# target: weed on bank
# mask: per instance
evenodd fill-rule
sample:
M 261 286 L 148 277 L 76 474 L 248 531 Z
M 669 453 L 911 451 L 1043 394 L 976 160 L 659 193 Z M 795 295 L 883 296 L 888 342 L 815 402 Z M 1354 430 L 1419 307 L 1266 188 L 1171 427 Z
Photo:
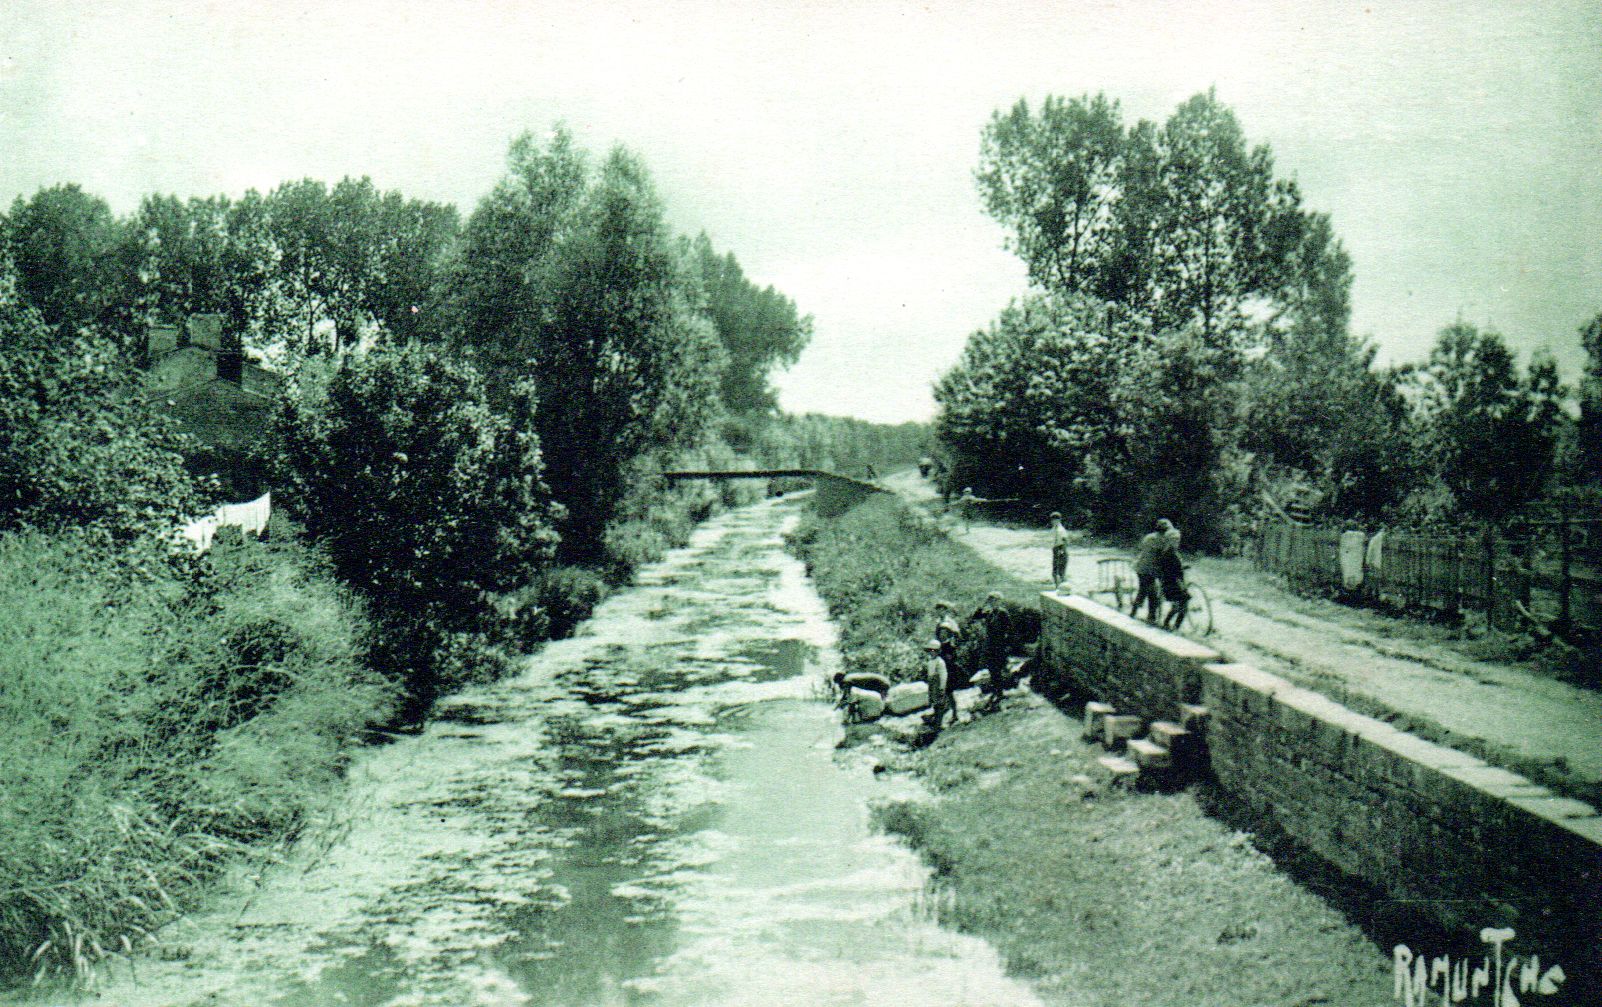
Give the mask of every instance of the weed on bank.
M 1292 880 L 1255 844 L 1254 837 L 1207 814 L 1197 793 L 1149 794 L 1106 790 L 1089 779 L 1101 750 L 1079 740 L 1078 723 L 1033 694 L 1013 694 L 998 711 L 945 730 L 925 748 L 890 751 L 889 767 L 914 773 L 938 799 L 885 805 L 877 811 L 880 826 L 908 841 L 934 870 L 943 921 L 989 940 L 1002 953 L 1011 974 L 1027 979 L 1048 1004 L 1171 1007 L 1268 1003 L 1377 1005 L 1390 1002 L 1388 960 L 1377 945 L 1312 887 Z M 880 496 L 835 519 L 807 519 L 792 538 L 841 627 L 841 647 L 848 667 L 906 679 L 917 669 L 917 644 L 930 632 L 930 610 L 937 597 L 971 606 L 995 589 L 1021 610 L 1034 610 L 1038 590 L 991 567 L 892 498 Z

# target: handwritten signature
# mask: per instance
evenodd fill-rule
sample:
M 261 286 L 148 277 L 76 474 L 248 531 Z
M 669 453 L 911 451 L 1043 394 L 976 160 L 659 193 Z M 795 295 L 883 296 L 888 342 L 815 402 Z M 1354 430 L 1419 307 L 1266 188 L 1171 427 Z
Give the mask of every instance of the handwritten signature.
M 1504 955 L 1505 946 L 1517 936 L 1512 928 L 1485 928 L 1480 931 L 1480 940 L 1491 948 L 1471 969 L 1472 959 L 1453 960 L 1447 955 L 1432 957 L 1415 953 L 1403 943 L 1393 948 L 1394 978 L 1394 996 L 1406 1007 L 1427 1007 L 1432 996 L 1439 995 L 1439 1004 L 1446 1007 L 1479 997 L 1489 987 L 1493 1007 L 1520 1007 L 1519 994 L 1555 995 L 1567 977 L 1560 965 L 1554 963 L 1543 971 L 1540 956 Z

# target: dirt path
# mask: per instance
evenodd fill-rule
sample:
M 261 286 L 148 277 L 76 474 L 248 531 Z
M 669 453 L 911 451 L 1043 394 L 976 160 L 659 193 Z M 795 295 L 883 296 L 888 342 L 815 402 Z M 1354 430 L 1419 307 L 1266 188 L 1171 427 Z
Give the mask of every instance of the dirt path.
M 1428 639 L 1426 628 L 1370 612 L 1297 597 L 1239 560 L 1198 558 L 1191 568 L 1197 580 L 1205 585 L 1213 604 L 1215 632 L 1206 642 L 1233 660 L 1248 662 L 1434 740 L 1454 745 L 1594 804 L 1602 800 L 1602 693 L 1582 689 L 1509 665 L 1472 659 Z M 968 530 L 953 526 L 953 536 L 1011 574 L 1049 586 L 1050 532 L 993 524 L 979 515 Z M 1116 548 L 1071 547 L 1068 580 L 1080 593 L 1095 586 L 1097 558 L 1125 554 Z M 913 471 L 890 476 L 884 483 L 914 505 L 939 509 L 938 493 Z

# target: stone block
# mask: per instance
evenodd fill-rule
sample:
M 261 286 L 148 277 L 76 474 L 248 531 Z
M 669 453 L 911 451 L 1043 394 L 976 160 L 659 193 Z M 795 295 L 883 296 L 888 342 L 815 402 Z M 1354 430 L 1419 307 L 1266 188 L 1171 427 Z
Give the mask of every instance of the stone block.
M 1141 727 L 1141 718 L 1137 716 L 1112 714 L 1103 718 L 1103 743 L 1109 750 L 1118 750 L 1129 739 L 1139 735 Z
M 1102 736 L 1104 718 L 1117 712 L 1112 705 L 1097 701 L 1092 701 L 1085 704 L 1083 719 L 1083 737 L 1087 740 L 1094 740 Z
M 1169 750 L 1148 739 L 1132 738 L 1127 741 L 1127 748 L 1137 765 L 1143 770 L 1169 768 L 1173 759 Z
M 1179 708 L 1179 725 L 1186 730 L 1198 734 L 1202 732 L 1209 717 L 1209 709 L 1204 705 L 1188 703 L 1180 703 Z
M 1133 787 L 1138 779 L 1141 770 L 1138 764 L 1128 759 L 1119 756 L 1109 755 L 1100 757 L 1096 760 L 1103 773 L 1109 777 L 1113 786 Z

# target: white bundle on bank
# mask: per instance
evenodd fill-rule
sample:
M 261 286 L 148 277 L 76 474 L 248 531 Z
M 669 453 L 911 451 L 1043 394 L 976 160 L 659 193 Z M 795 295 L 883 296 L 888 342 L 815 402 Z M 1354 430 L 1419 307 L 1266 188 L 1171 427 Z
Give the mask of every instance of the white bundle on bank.
M 181 531 L 182 536 L 193 544 L 198 552 L 205 552 L 210 549 L 218 529 L 224 527 L 238 527 L 245 533 L 259 537 L 266 530 L 271 513 L 271 493 L 267 492 L 255 500 L 244 503 L 221 505 L 211 514 L 186 524 Z

